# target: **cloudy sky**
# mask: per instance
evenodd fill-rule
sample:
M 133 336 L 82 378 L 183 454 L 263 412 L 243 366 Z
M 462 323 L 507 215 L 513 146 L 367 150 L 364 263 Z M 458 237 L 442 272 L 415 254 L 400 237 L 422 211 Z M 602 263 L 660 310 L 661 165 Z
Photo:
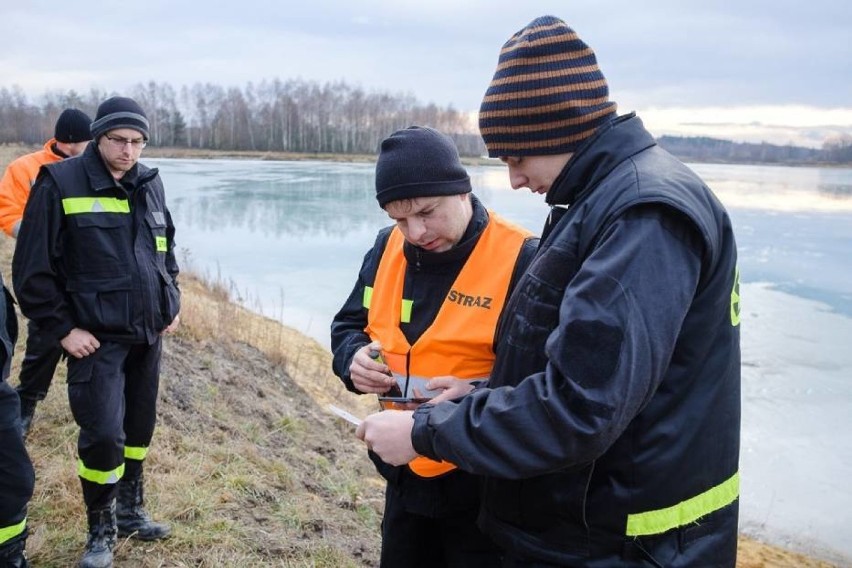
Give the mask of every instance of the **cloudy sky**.
M 538 15 L 552 14 L 564 18 L 595 51 L 620 112 L 637 110 L 654 134 L 702 134 L 740 140 L 818 146 L 828 137 L 852 132 L 852 2 L 841 0 L 659 0 L 635 1 L 563 0 L 370 0 L 224 1 L 140 0 L 135 2 L 0 0 L 0 87 L 20 86 L 34 101 L 46 91 L 97 89 L 121 92 L 142 81 L 168 82 L 176 87 L 201 82 L 243 87 L 250 81 L 295 78 L 323 81 L 343 80 L 370 90 L 411 93 L 421 100 L 475 112 L 495 67 L 499 48 L 508 37 Z

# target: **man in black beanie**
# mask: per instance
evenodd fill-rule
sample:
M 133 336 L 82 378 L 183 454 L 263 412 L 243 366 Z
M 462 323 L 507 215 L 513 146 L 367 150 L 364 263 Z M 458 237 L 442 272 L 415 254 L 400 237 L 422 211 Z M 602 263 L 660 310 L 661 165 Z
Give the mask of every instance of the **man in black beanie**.
M 376 199 L 396 225 L 380 230 L 373 247 L 367 252 L 352 292 L 330 326 L 334 371 L 353 393 L 378 395 L 386 408 L 408 407 L 406 401 L 446 391 L 460 395 L 473 388 L 474 380 L 488 377 L 493 362 L 497 323 L 506 298 L 533 256 L 537 241 L 526 231 L 487 211 L 471 192 L 470 178 L 462 165 L 452 139 L 430 128 L 415 126 L 395 132 L 383 141 L 376 166 Z M 480 480 L 449 463 L 420 459 L 395 468 L 371 454 L 379 472 L 388 480 L 382 531 L 381 565 L 385 567 L 492 567 L 499 561 L 495 545 L 476 528 Z M 399 396 L 392 401 L 383 396 L 394 393 Z M 460 381 L 437 377 L 456 376 Z
M 55 124 L 54 137 L 46 142 L 41 150 L 18 158 L 9 165 L 0 183 L 0 226 L 10 237 L 17 237 L 26 203 L 29 197 L 31 188 L 42 165 L 79 155 L 84 151 L 92 137 L 90 130 L 91 120 L 84 112 L 74 108 L 66 108 L 59 116 Z M 25 357 L 22 363 L 17 390 L 21 405 L 21 423 L 24 436 L 29 432 L 37 403 L 45 398 L 63 350 L 57 342 L 43 336 L 36 324 L 29 320 L 28 325 Z
M 59 116 L 55 124 L 54 136 L 46 142 L 41 150 L 20 157 L 10 163 L 0 183 L 0 228 L 13 238 L 17 236 L 24 208 L 37 175 L 41 166 L 81 154 L 92 139 L 90 128 L 92 120 L 84 112 L 73 108 L 66 108 Z
M 480 108 L 480 129 L 490 155 L 506 162 L 512 186 L 544 195 L 552 209 L 543 230 L 540 248 L 507 307 L 490 383 L 460 400 L 420 406 L 415 412 L 381 413 L 368 417 L 357 432 L 373 450 L 390 463 L 405 463 L 416 455 L 448 460 L 485 477 L 479 526 L 503 548 L 503 566 L 582 566 L 733 567 L 736 562 L 739 484 L 740 384 L 740 310 L 736 244 L 730 218 L 721 203 L 697 175 L 660 147 L 633 113 L 618 117 L 593 50 L 562 20 L 548 16 L 536 19 L 512 36 L 500 50 L 498 65 Z
M 178 268 L 174 252 L 174 230 L 158 171 L 137 163 L 149 134 L 147 116 L 134 100 L 117 96 L 102 102 L 90 130 L 95 141 L 77 158 L 43 167 L 26 208 L 13 260 L 13 283 L 22 312 L 65 349 L 68 356 L 68 390 L 70 407 L 80 429 L 78 444 L 78 469 L 88 516 L 89 536 L 80 567 L 99 568 L 112 566 L 112 551 L 118 534 L 151 541 L 169 536 L 170 527 L 152 521 L 143 507 L 143 464 L 154 432 L 163 333 L 171 333 L 179 323 L 180 294 L 177 285 Z

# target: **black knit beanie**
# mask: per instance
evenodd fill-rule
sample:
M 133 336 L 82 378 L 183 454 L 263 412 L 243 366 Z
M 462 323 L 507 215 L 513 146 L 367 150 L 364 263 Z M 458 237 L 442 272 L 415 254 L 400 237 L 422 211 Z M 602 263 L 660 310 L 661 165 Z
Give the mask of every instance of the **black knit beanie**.
M 471 192 L 470 179 L 459 158 L 458 150 L 450 137 L 428 127 L 412 126 L 393 133 L 381 143 L 381 148 L 376 167 L 376 197 L 381 207 L 392 201 L 422 197 L 451 195 Z
M 74 108 L 67 108 L 59 116 L 55 124 L 54 137 L 57 141 L 65 143 L 77 143 L 92 140 L 92 135 L 90 129 L 91 119 L 86 113 Z
M 149 123 L 147 117 L 141 107 L 131 98 L 116 96 L 106 100 L 99 105 L 95 120 L 91 126 L 91 134 L 96 139 L 110 130 L 122 128 L 128 128 L 136 130 L 142 134 L 146 141 L 149 137 Z
M 552 16 L 544 16 L 536 19 L 512 36 L 504 45 L 499 56 L 497 69 L 480 106 L 479 127 L 490 157 L 544 155 L 571 153 L 600 126 L 615 117 L 616 104 L 608 100 L 608 85 L 598 66 L 594 53 L 564 21 Z

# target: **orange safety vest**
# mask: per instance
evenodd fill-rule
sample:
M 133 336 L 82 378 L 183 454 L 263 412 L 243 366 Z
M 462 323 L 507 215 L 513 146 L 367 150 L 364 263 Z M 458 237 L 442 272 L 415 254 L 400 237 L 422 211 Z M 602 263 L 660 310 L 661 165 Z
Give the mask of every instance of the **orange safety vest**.
M 365 330 L 372 340 L 381 342 L 384 361 L 396 376 L 426 379 L 439 376 L 453 376 L 468 380 L 488 378 L 494 363 L 493 343 L 497 323 L 504 305 L 517 258 L 524 241 L 532 235 L 529 231 L 513 224 L 489 211 L 489 221 L 466 262 L 459 273 L 433 322 L 413 345 L 409 344 L 400 328 L 400 322 L 409 321 L 410 311 L 417 308 L 403 298 L 403 287 L 407 263 L 403 251 L 404 237 L 397 227 L 392 230 L 378 267 L 373 288 L 365 291 L 365 305 L 368 309 L 368 324 Z M 455 469 L 456 465 L 419 456 L 407 465 L 420 477 L 435 477 Z

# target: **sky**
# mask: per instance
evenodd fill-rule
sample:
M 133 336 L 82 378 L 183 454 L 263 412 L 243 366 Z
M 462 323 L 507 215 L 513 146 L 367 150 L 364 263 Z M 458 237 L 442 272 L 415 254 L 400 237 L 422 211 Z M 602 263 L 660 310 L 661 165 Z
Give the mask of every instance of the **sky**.
M 513 34 L 536 17 L 550 14 L 564 19 L 594 51 L 620 112 L 637 111 L 653 134 L 704 135 L 735 140 L 820 147 L 827 138 L 852 135 L 852 2 L 841 0 L 647 0 L 643 2 L 616 0 L 537 1 L 533 0 L 389 0 L 225 1 L 142 0 L 131 2 L 81 0 L 70 2 L 0 0 L 0 88 L 20 87 L 34 102 L 47 91 L 87 91 L 91 88 L 120 93 L 147 81 L 166 82 L 177 88 L 199 82 L 241 87 L 264 80 L 298 78 L 321 82 L 342 80 L 370 91 L 413 94 L 420 102 L 451 106 L 474 116 L 495 68 L 500 47 Z

